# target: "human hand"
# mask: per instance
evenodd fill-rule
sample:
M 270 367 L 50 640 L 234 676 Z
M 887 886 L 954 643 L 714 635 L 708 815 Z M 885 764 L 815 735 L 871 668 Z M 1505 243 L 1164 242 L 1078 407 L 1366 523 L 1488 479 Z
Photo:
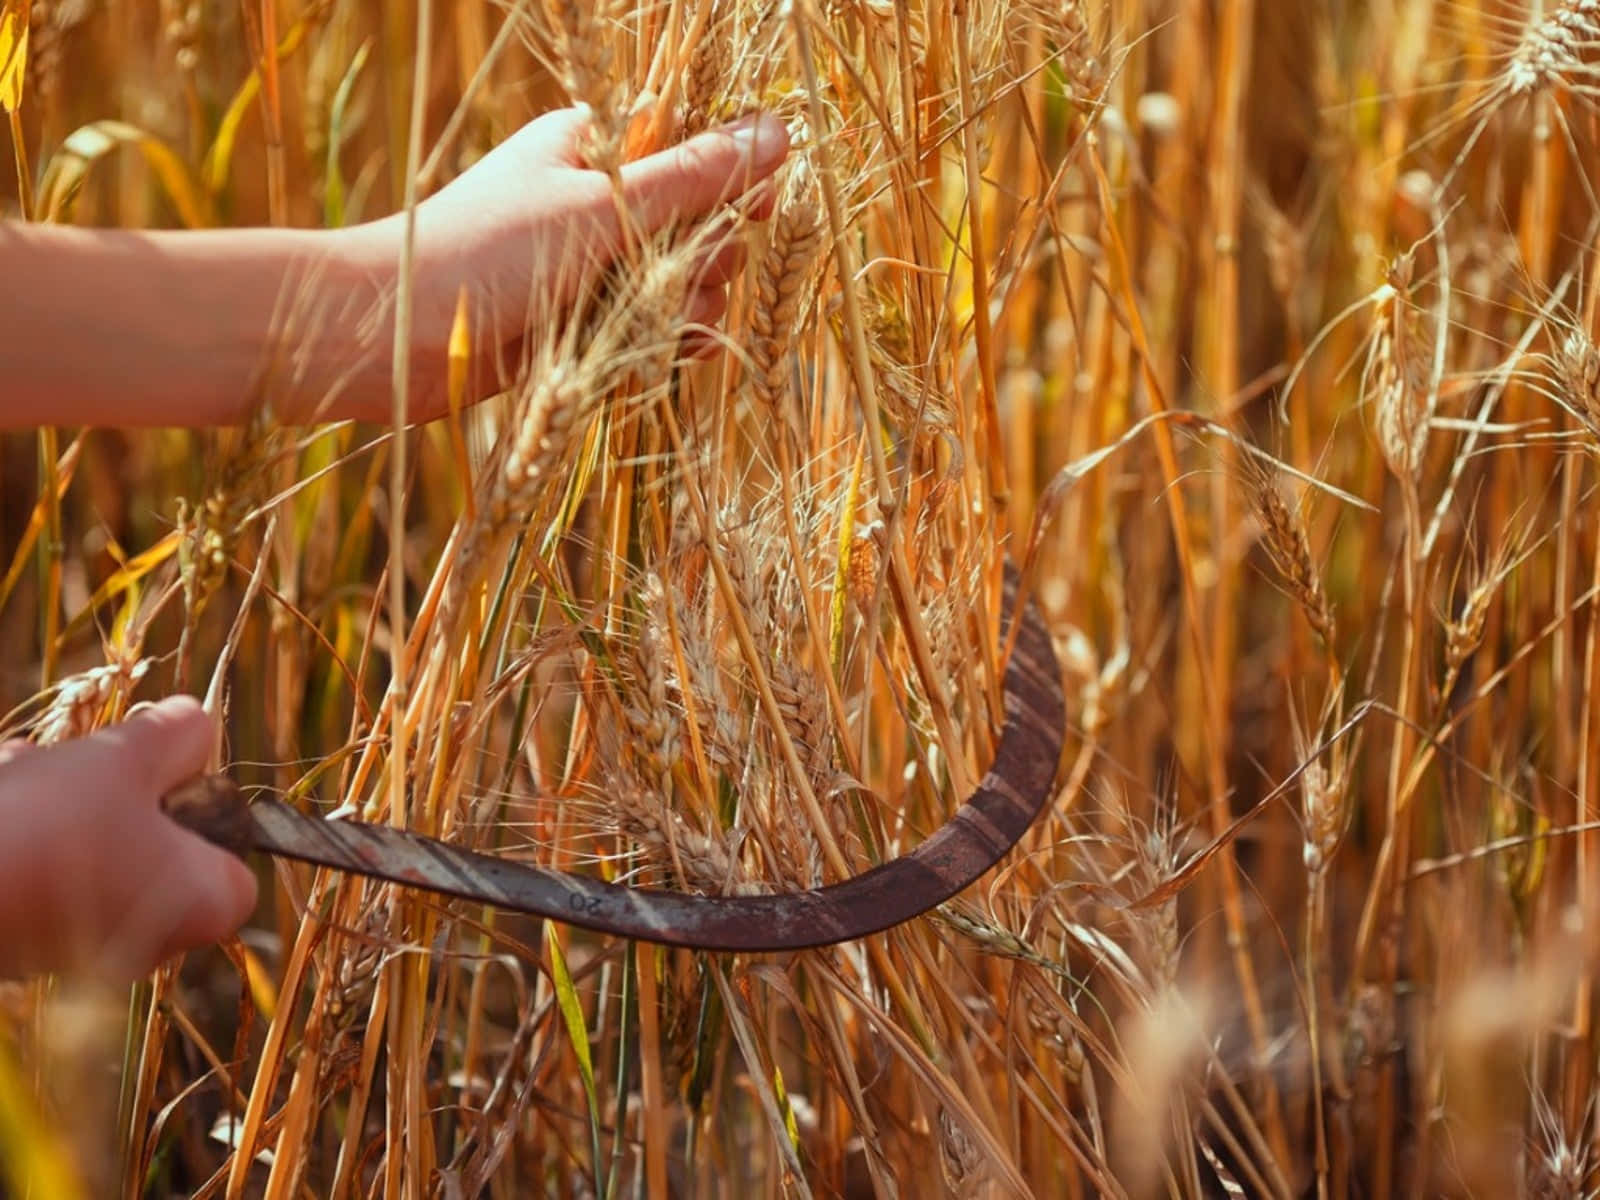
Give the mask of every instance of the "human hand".
M 514 350 L 528 329 L 553 325 L 628 245 L 610 177 L 581 165 L 580 146 L 587 119 L 583 109 L 564 109 L 538 117 L 417 209 L 413 339 L 414 388 L 411 419 L 427 420 L 445 411 L 444 364 L 461 286 L 473 300 L 472 323 L 480 392 L 494 390 L 498 366 L 515 364 Z M 783 162 L 789 147 L 786 129 L 776 118 L 762 115 L 699 136 L 621 167 L 621 191 L 632 233 L 645 237 L 715 217 L 741 198 L 758 211 L 771 200 L 756 188 Z M 725 284 L 741 262 L 738 241 L 711 239 L 687 290 L 685 319 L 696 324 L 717 321 L 725 308 Z M 376 262 L 396 262 L 404 218 L 398 215 L 357 229 Z M 375 409 L 359 415 L 387 419 L 387 388 Z
M 179 827 L 159 810 L 163 794 L 205 770 L 214 732 L 212 720 L 192 698 L 180 696 L 143 708 L 121 724 L 76 741 L 43 748 L 15 742 L 0 746 L 0 978 L 52 971 L 79 972 L 120 981 L 138 976 L 173 954 L 218 940 L 234 931 L 253 911 L 256 881 L 242 862 Z

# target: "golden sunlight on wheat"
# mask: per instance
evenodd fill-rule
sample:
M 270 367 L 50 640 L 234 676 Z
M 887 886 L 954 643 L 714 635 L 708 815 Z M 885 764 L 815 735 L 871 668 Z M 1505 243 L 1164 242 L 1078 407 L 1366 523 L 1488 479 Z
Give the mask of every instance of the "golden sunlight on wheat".
M 68 977 L 0 982 L 0 1194 L 22 1196 L 1592 1196 L 1600 1186 L 1595 974 L 1600 930 L 1600 475 L 1600 2 L 1407 0 L 1362 5 L 1138 0 L 0 0 L 0 91 L 14 167 L 0 186 L 0 288 L 23 223 L 135 229 L 229 227 L 402 232 L 356 274 L 310 255 L 261 306 L 265 355 L 219 430 L 48 428 L 0 440 L 0 627 L 7 737 L 67 744 L 172 691 L 205 695 L 225 720 L 212 765 L 307 811 L 388 823 L 515 860 L 633 886 L 750 898 L 843 882 L 919 846 L 985 778 L 1006 720 L 1008 563 L 1049 627 L 1067 700 L 1066 743 L 1048 809 L 999 867 L 935 912 L 855 943 L 774 956 L 668 950 L 289 861 L 254 863 L 262 899 L 242 933 L 118 990 Z M 463 182 L 505 169 L 528 120 L 573 104 L 564 133 L 604 218 L 535 249 L 548 277 L 465 252 L 438 296 L 419 283 L 440 215 L 487 230 L 504 210 Z M 633 205 L 641 161 L 761 112 L 781 120 L 791 148 L 772 178 L 695 222 Z M 121 335 L 115 322 L 60 353 L 95 358 Z

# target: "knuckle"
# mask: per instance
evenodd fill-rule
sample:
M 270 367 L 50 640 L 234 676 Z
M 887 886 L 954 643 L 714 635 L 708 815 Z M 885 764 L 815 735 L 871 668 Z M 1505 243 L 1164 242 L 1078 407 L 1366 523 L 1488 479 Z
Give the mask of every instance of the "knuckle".
M 675 153 L 676 167 L 681 174 L 688 177 L 698 177 L 708 174 L 715 168 L 717 159 L 721 156 L 713 151 L 711 139 L 701 138 L 683 142 L 677 148 Z

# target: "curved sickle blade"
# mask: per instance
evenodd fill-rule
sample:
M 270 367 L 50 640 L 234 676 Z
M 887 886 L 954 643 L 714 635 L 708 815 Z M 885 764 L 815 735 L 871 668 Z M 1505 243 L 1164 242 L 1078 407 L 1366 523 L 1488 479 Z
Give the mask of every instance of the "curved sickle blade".
M 712 896 L 631 888 L 478 853 L 388 826 L 307 817 L 284 803 L 268 799 L 244 806 L 236 785 L 217 776 L 198 781 L 188 796 L 169 796 L 168 815 L 209 839 L 239 853 L 250 848 L 643 941 L 714 951 L 770 952 L 808 948 L 853 940 L 910 920 L 955 896 L 997 863 L 1028 829 L 1049 800 L 1064 738 L 1065 710 L 1060 678 L 1048 634 L 1035 607 L 1027 604 L 1004 678 L 1005 722 L 995 760 L 975 791 L 948 823 L 907 854 L 840 883 L 809 891 L 755 896 Z M 1007 568 L 1006 609 L 1013 609 L 1017 586 L 1015 570 Z

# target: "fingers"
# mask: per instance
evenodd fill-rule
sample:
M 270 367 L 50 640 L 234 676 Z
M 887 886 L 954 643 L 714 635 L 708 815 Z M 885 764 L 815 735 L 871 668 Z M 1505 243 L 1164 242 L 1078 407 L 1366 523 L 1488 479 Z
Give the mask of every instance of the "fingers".
M 591 114 L 580 107 L 551 112 L 530 123 L 424 204 L 419 213 L 422 287 L 417 340 L 430 349 L 429 362 L 442 356 L 463 282 L 492 306 L 472 328 L 485 356 L 521 348 L 529 331 L 561 325 L 570 306 L 597 286 L 619 255 L 657 244 L 692 245 L 690 321 L 721 314 L 724 298 L 697 295 L 704 288 L 722 288 L 739 270 L 743 254 L 737 234 L 772 211 L 775 193 L 772 176 L 790 150 L 785 124 L 771 116 L 751 117 L 620 167 L 621 198 L 604 173 L 584 167 L 582 149 Z M 364 245 L 386 264 L 392 262 L 393 223 L 377 222 Z M 442 386 L 436 400 L 423 402 L 422 411 L 435 416 L 444 410 Z
M 743 241 L 734 237 L 730 234 L 726 240 L 712 246 L 707 255 L 702 261 L 693 281 L 699 286 L 720 286 L 728 282 L 738 273 L 744 262 L 745 248 Z
M 726 285 L 742 270 L 746 257 L 745 241 L 738 235 L 739 223 L 731 219 L 722 223 L 722 228 L 707 236 L 707 248 L 694 269 L 684 308 L 685 320 L 692 325 L 711 325 L 720 320 L 727 308 Z M 704 358 L 714 351 L 719 343 L 703 331 L 691 331 L 686 337 L 684 350 L 692 357 Z
M 248 919 L 258 899 L 256 878 L 242 861 L 172 824 L 175 836 L 170 837 L 170 853 L 174 868 L 187 880 L 186 897 L 170 908 L 160 926 L 163 931 L 146 957 L 148 961 L 135 967 L 140 972 L 173 955 L 206 946 L 232 934 Z
M 257 883 L 249 868 L 235 856 L 217 848 L 163 816 L 149 828 L 150 855 L 168 865 L 170 876 L 181 882 L 175 888 L 157 888 L 149 911 L 154 919 L 143 923 L 134 944 L 148 947 L 134 957 L 134 972 L 142 972 L 172 954 L 206 945 L 232 933 L 248 918 L 256 903 Z M 102 736 L 118 743 L 118 749 L 130 757 L 130 772 L 143 783 L 139 801 L 160 797 L 207 769 L 216 727 L 199 702 L 188 696 L 173 696 L 144 708 Z
M 778 191 L 773 179 L 769 176 L 749 190 L 742 198 L 741 207 L 748 219 L 759 222 L 764 221 L 771 217 L 777 206 Z
M 256 903 L 256 880 L 244 863 L 173 824 L 164 817 L 152 816 L 148 824 L 124 831 L 128 847 L 124 861 L 143 866 L 137 877 L 106 880 L 103 899 L 119 900 L 105 912 L 105 924 L 98 937 L 98 948 L 82 969 L 112 979 L 129 979 L 146 973 L 173 955 L 211 944 L 233 933 L 250 915 Z M 151 864 L 159 864 L 159 872 L 150 871 Z
M 685 315 L 689 327 L 682 338 L 681 353 L 688 359 L 707 359 L 714 356 L 723 344 L 723 340 L 710 328 L 720 321 L 727 307 L 726 289 L 719 285 L 710 285 L 697 288 L 686 298 Z
M 703 217 L 761 182 L 775 170 L 789 152 L 788 134 L 781 120 L 763 114 L 702 135 L 622 167 L 623 190 L 632 216 L 646 234 L 654 233 L 675 222 Z
M 691 293 L 686 302 L 686 319 L 692 325 L 711 325 L 718 321 L 726 311 L 726 291 L 721 286 L 703 286 Z
M 216 733 L 214 723 L 197 700 L 180 694 L 137 709 L 123 723 L 94 735 L 88 742 L 119 758 L 128 773 L 126 781 L 146 798 L 153 794 L 156 799 L 205 770 Z
M 215 728 L 194 699 L 177 697 L 140 709 L 123 724 L 75 742 L 15 754 L 0 746 L 0 972 L 69 970 L 120 980 L 141 975 L 170 954 L 211 942 L 232 932 L 248 917 L 257 899 L 255 878 L 243 863 L 183 829 L 159 812 L 160 796 L 205 768 Z

